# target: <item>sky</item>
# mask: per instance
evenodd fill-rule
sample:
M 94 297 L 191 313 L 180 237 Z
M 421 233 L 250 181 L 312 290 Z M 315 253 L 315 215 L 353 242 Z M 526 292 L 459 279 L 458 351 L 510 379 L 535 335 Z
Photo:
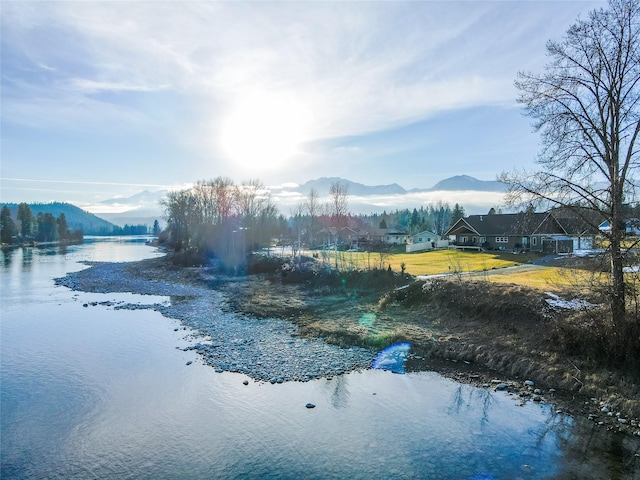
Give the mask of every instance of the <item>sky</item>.
M 514 82 L 518 71 L 542 72 L 546 61 L 545 45 L 548 40 L 561 40 L 567 29 L 594 8 L 607 7 L 604 2 L 558 1 L 481 1 L 191 2 L 181 1 L 37 2 L 1 1 L 1 127 L 0 202 L 67 201 L 88 208 L 107 198 L 131 195 L 141 191 L 180 187 L 224 175 L 237 182 L 256 178 L 269 186 L 324 177 L 340 177 L 368 185 L 397 183 L 407 189 L 428 188 L 444 178 L 462 174 L 493 181 L 500 172 L 531 167 L 539 150 L 539 138 L 518 103 Z

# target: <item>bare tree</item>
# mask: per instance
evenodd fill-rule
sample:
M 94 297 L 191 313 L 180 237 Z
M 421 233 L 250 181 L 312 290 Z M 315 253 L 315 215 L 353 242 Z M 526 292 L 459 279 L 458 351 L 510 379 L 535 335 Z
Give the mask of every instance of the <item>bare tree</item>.
M 338 181 L 333 181 L 330 186 L 331 215 L 333 216 L 336 223 L 344 223 L 344 221 L 348 212 L 348 186 Z
M 633 197 L 638 166 L 637 138 L 640 131 L 640 5 L 634 0 L 610 0 L 608 9 L 591 11 L 587 20 L 579 20 L 571 26 L 562 42 L 548 41 L 547 50 L 550 61 L 543 74 L 519 73 L 515 86 L 520 90 L 519 102 L 524 105 L 527 115 L 533 119 L 536 130 L 541 132 L 543 148 L 537 161 L 542 170 L 534 173 L 521 172 L 503 173 L 500 178 L 510 185 L 508 201 L 512 204 L 534 201 L 550 206 L 569 208 L 592 225 L 604 219 L 610 221 L 611 229 L 606 234 L 610 248 L 611 282 L 610 306 L 614 323 L 625 319 L 625 289 L 621 243 L 624 233 L 623 203 Z
M 338 269 L 338 261 L 337 246 L 340 229 L 346 226 L 346 221 L 348 210 L 348 186 L 338 181 L 333 181 L 330 186 L 330 197 L 331 221 L 332 225 L 335 229 L 335 241 L 334 245 L 335 261 L 335 268 Z
M 301 259 L 301 239 L 304 228 L 303 218 L 305 210 L 305 204 L 301 202 L 291 209 L 291 221 L 294 228 L 295 238 L 291 238 L 292 248 L 292 256 L 297 258 L 297 266 L 300 271 Z
M 312 188 L 309 193 L 307 199 L 305 203 L 306 211 L 309 217 L 308 226 L 309 243 L 309 247 L 314 247 L 314 229 L 316 228 L 317 218 L 319 216 L 321 208 L 320 204 L 319 195 L 316 189 Z

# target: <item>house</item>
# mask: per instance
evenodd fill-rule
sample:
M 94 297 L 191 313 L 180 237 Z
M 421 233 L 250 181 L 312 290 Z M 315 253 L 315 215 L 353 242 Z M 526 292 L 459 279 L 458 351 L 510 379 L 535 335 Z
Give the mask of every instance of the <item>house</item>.
M 438 248 L 444 248 L 448 246 L 449 242 L 447 239 L 443 239 L 435 233 L 430 231 L 423 231 L 412 236 L 409 240 L 406 246 L 406 251 L 407 253 L 432 250 Z
M 460 219 L 452 225 L 446 233 L 455 248 L 470 248 L 488 250 L 501 250 L 567 253 L 580 249 L 588 249 L 593 247 L 596 231 L 585 221 L 567 211 L 558 210 L 554 212 L 537 213 L 533 212 L 524 212 L 511 214 L 473 215 Z
M 632 235 L 636 236 L 640 235 L 640 219 L 633 218 L 625 221 L 625 233 L 628 235 Z M 611 230 L 611 225 L 609 220 L 605 220 L 600 224 L 598 228 L 601 232 L 605 233 L 609 233 Z
M 398 230 L 394 229 L 389 229 L 385 232 L 383 232 L 382 239 L 384 243 L 391 245 L 404 245 L 408 243 L 411 237 L 410 235 L 403 231 Z
M 325 227 L 316 233 L 316 238 L 320 239 L 325 246 L 332 245 L 336 243 L 344 248 L 350 249 L 352 248 L 357 249 L 359 244 L 365 244 L 367 241 L 367 232 L 356 230 L 350 227 L 343 227 L 339 228 L 331 226 L 329 227 Z

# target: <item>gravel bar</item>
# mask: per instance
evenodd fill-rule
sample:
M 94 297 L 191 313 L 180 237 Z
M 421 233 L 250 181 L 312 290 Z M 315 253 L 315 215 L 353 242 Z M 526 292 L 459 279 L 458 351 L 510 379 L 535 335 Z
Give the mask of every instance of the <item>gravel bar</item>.
M 56 283 L 74 290 L 98 293 L 119 293 L 126 292 L 145 295 L 170 296 L 170 304 L 151 304 L 142 306 L 161 312 L 164 316 L 180 320 L 182 324 L 207 339 L 186 348 L 198 351 L 204 363 L 213 367 L 218 372 L 237 372 L 245 374 L 257 381 L 280 383 L 288 381 L 307 381 L 314 378 L 340 375 L 346 372 L 370 368 L 374 355 L 372 351 L 357 347 L 344 349 L 317 339 L 304 338 L 298 335 L 298 327 L 288 321 L 274 318 L 258 319 L 228 311 L 224 307 L 226 298 L 220 291 L 198 284 L 197 270 L 172 268 L 166 265 L 166 260 L 159 258 L 137 262 L 119 263 L 90 262 L 90 268 L 68 274 L 64 277 L 55 279 Z M 141 308 L 141 305 L 131 305 L 130 309 Z

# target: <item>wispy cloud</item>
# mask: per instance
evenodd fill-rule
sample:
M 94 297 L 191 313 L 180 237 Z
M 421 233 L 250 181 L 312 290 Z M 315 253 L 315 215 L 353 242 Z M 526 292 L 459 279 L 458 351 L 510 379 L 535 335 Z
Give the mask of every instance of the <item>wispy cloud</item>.
M 47 91 L 76 87 L 78 96 L 98 90 L 147 92 L 170 88 L 200 98 L 208 97 L 227 108 L 258 87 L 274 94 L 293 96 L 314 114 L 315 138 L 360 134 L 393 126 L 453 108 L 513 102 L 513 69 L 505 68 L 503 52 L 511 51 L 507 59 L 512 57 L 521 44 L 512 40 L 523 33 L 520 18 L 536 14 L 536 6 L 522 1 L 517 8 L 494 3 L 388 2 L 289 3 L 173 2 L 129 2 L 126 9 L 114 8 L 110 2 L 65 3 L 53 2 L 36 9 L 18 4 L 3 6 L 5 39 L 40 68 L 59 74 L 52 82 L 40 84 Z M 55 37 L 56 49 L 41 39 L 45 36 Z M 521 26 L 505 28 L 504 21 Z M 26 41 L 22 47 L 10 41 Z M 529 23 L 530 29 L 544 25 Z
M 3 147 L 3 163 L 15 165 L 40 158 L 57 161 L 69 170 L 86 159 L 86 153 L 73 145 L 98 136 L 114 153 L 94 166 L 99 179 L 119 171 L 144 179 L 162 161 L 170 177 L 193 175 L 192 181 L 210 173 L 234 176 L 274 171 L 275 167 L 259 157 L 253 165 L 243 165 L 220 145 L 227 125 L 254 95 L 268 96 L 270 104 L 296 105 L 291 114 L 304 119 L 297 148 L 280 149 L 293 158 L 282 163 L 278 181 L 303 180 L 302 175 L 282 177 L 315 165 L 347 177 L 347 159 L 356 159 L 354 169 L 368 152 L 363 146 L 323 145 L 327 139 L 362 136 L 415 123 L 443 114 L 485 106 L 513 108 L 516 94 L 512 83 L 517 71 L 536 68 L 544 64 L 544 42 L 561 34 L 580 12 L 604 4 L 600 2 L 165 2 L 3 2 L 1 19 L 3 126 L 3 141 L 19 134 L 39 140 Z M 55 143 L 45 155 L 27 149 L 46 138 Z M 297 119 L 281 119 L 272 123 L 290 127 Z M 402 142 L 386 149 L 402 152 Z
M 37 183 L 60 184 L 90 185 L 102 185 L 117 186 L 144 187 L 167 188 L 173 188 L 172 186 L 159 184 L 139 183 L 108 182 L 94 181 L 83 181 L 65 180 L 45 179 L 23 178 L 0 177 L 0 181 L 7 182 L 16 182 Z

